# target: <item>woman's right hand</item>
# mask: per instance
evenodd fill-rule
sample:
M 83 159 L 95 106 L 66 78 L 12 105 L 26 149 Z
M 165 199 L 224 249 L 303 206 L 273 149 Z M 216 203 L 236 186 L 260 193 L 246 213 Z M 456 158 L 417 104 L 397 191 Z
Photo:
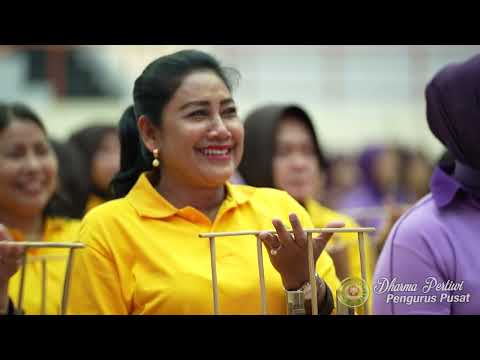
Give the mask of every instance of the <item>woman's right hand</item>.
M 22 257 L 24 253 L 24 247 L 20 244 L 6 244 L 6 242 L 13 242 L 12 237 L 4 225 L 0 224 L 0 285 L 5 285 L 9 280 L 18 270 L 22 262 Z

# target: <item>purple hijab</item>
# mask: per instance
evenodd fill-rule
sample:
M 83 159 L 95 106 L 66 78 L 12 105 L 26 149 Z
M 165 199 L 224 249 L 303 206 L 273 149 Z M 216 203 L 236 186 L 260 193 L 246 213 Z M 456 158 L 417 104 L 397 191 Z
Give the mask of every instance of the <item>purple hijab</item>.
M 454 177 L 467 188 L 471 189 L 473 193 L 480 194 L 480 55 L 476 55 L 465 62 L 452 64 L 447 66 L 437 73 L 428 85 L 426 89 L 427 120 L 432 133 L 445 145 L 456 160 L 455 172 Z

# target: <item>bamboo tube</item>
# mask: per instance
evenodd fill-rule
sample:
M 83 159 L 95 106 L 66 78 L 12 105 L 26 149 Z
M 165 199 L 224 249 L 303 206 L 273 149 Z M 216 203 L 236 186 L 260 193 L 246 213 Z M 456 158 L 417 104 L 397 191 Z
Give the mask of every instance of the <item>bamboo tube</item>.
M 20 276 L 20 283 L 18 296 L 17 305 L 19 311 L 22 311 L 23 303 L 23 298 L 25 283 L 26 274 L 27 260 L 27 253 L 24 253 L 23 257 L 22 258 L 22 266 Z
M 312 306 L 312 315 L 318 315 L 318 306 L 317 291 L 317 287 L 315 273 L 316 273 L 315 268 L 315 263 L 313 249 L 313 244 L 312 233 L 307 234 L 308 255 L 309 277 L 311 286 L 312 294 L 311 304 Z
M 257 250 L 258 262 L 259 278 L 260 284 L 261 306 L 261 311 L 263 315 L 267 315 L 266 289 L 264 272 L 263 261 L 262 243 L 258 235 L 257 238 Z
M 360 258 L 361 272 L 362 280 L 364 280 L 368 287 L 367 278 L 366 262 L 365 249 L 365 244 L 364 233 L 359 231 L 358 235 L 359 249 Z M 364 314 L 368 315 L 368 300 L 364 305 Z
M 68 254 L 67 264 L 64 282 L 64 286 L 61 307 L 61 315 L 65 315 L 67 309 L 70 286 L 71 275 L 73 266 L 74 254 L 75 248 L 70 248 L 69 255 Z
M 212 280 L 213 293 L 214 307 L 214 314 L 217 315 L 219 314 L 219 294 L 217 277 L 216 264 L 216 257 L 215 238 L 216 237 L 213 236 L 209 237 L 210 243 L 211 266 Z
M 42 274 L 42 289 L 41 310 L 41 314 L 44 315 L 46 314 L 46 308 L 47 288 L 47 261 L 44 257 L 42 260 L 41 258 Z

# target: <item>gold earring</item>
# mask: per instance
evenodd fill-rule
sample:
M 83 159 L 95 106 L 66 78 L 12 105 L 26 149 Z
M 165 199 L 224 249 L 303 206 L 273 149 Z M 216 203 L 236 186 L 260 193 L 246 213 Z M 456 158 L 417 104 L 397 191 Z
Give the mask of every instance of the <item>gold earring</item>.
M 158 159 L 158 154 L 159 150 L 158 149 L 154 149 L 153 152 L 154 159 L 152 163 L 153 167 L 155 167 L 156 168 L 160 166 L 160 163 Z

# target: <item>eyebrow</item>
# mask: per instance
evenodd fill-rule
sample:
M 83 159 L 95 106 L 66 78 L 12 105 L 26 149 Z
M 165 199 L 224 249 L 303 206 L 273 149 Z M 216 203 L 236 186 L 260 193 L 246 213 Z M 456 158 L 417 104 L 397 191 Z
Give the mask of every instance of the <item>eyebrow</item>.
M 193 101 L 185 104 L 180 107 L 180 110 L 183 110 L 189 107 L 194 106 L 207 106 L 209 105 L 209 101 Z M 231 103 L 235 104 L 234 100 L 232 98 L 228 98 L 221 101 L 220 104 L 222 106 L 226 104 Z

